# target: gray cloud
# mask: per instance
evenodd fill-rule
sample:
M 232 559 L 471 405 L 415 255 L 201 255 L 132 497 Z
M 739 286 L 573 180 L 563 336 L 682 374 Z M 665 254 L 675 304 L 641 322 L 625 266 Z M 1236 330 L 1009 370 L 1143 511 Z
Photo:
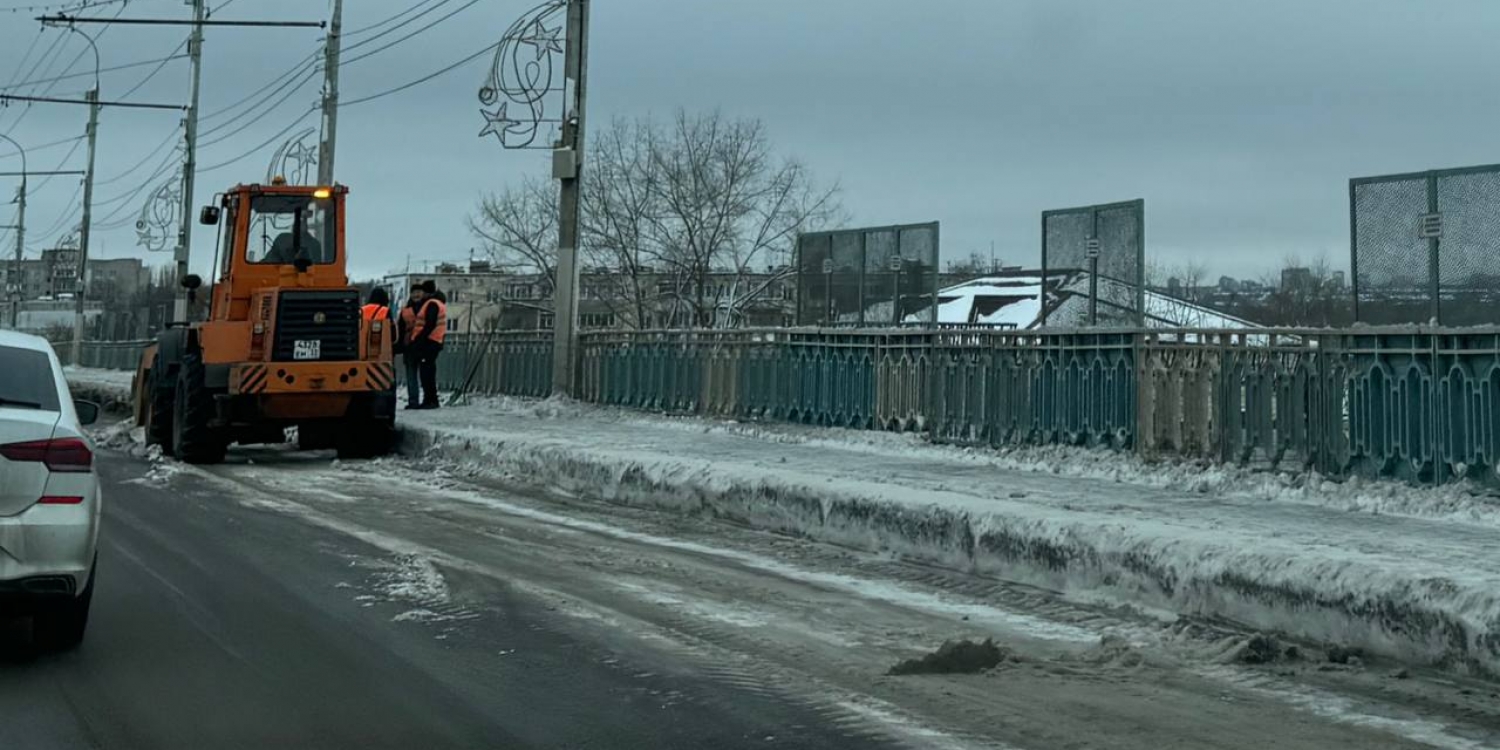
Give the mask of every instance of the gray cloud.
M 1036 262 L 1038 213 L 1046 208 L 1142 197 L 1148 205 L 1148 252 L 1169 262 L 1200 256 L 1217 272 L 1252 276 L 1290 253 L 1347 262 L 1347 179 L 1352 176 L 1495 161 L 1490 124 L 1500 119 L 1500 92 L 1490 82 L 1500 56 L 1492 42 L 1500 7 L 1480 0 L 1337 0 L 1236 3 L 1183 0 L 1125 3 L 1096 0 L 904 0 L 760 0 L 750 3 L 709 3 L 684 0 L 594 0 L 591 121 L 714 107 L 766 121 L 781 150 L 808 163 L 824 180 L 841 182 L 847 207 L 859 223 L 942 220 L 945 251 L 952 257 L 995 244 L 1013 262 Z M 485 72 L 479 62 L 420 87 L 342 112 L 338 178 L 352 187 L 349 238 L 357 276 L 380 274 L 413 261 L 463 258 L 473 243 L 462 223 L 480 193 L 547 169 L 542 154 L 507 152 L 476 137 L 481 124 L 475 93 Z M 430 72 L 491 42 L 528 3 L 485 1 L 412 41 L 345 68 L 342 88 L 347 98 L 373 93 Z M 203 108 L 209 112 L 240 98 L 318 47 L 316 30 L 212 30 L 207 41 Z M 116 178 L 176 127 L 170 113 L 108 112 L 101 126 L 100 175 Z M 33 145 L 83 131 L 81 109 L 38 106 L 13 130 L 16 110 L 0 115 L 0 131 Z M 218 163 L 269 138 L 317 101 L 311 84 L 275 113 L 201 155 L 203 165 Z M 165 54 L 186 31 L 113 28 L 99 44 L 107 65 Z M 8 79 L 38 28 L 23 16 L 0 13 L 0 84 Z M 262 179 L 271 147 L 238 164 L 200 176 L 198 202 L 232 183 Z M 237 2 L 224 18 L 317 18 L 323 3 Z M 178 102 L 186 93 L 186 65 L 176 62 L 132 98 Z M 61 177 L 33 196 L 33 223 L 51 223 L 77 187 Z M 413 0 L 347 0 L 348 27 L 367 25 L 407 7 Z M 127 227 L 98 234 L 111 256 L 132 251 L 134 231 Z M 130 4 L 131 15 L 182 14 L 178 3 L 144 0 Z M 104 97 L 130 87 L 146 70 L 109 74 Z M 127 196 L 138 176 L 100 187 L 101 200 Z M 213 237 L 197 233 L 197 266 L 206 267 Z M 65 148 L 36 154 L 32 166 L 53 167 Z M 80 78 L 58 86 L 76 94 L 86 86 Z

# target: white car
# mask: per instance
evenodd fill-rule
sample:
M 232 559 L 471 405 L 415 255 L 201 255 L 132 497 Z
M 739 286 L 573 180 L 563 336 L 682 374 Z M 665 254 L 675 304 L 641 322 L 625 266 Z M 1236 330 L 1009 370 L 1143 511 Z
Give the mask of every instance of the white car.
M 0 456 L 0 616 L 33 616 L 33 639 L 44 647 L 66 649 L 78 646 L 84 635 L 93 591 L 101 499 L 100 485 L 93 465 L 93 448 L 81 427 L 98 419 L 98 405 L 72 399 L 56 354 L 46 339 L 0 330 Z

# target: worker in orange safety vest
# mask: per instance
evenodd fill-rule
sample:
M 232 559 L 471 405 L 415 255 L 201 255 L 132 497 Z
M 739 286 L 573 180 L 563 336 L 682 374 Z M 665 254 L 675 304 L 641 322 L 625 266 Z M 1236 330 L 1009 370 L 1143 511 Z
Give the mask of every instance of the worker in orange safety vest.
M 389 317 L 389 306 L 390 302 L 388 293 L 382 288 L 376 287 L 371 292 L 365 305 L 361 307 L 361 316 L 364 321 L 387 321 Z
M 434 281 L 428 280 L 421 285 L 421 301 L 415 312 L 410 341 L 407 345 L 408 356 L 415 352 L 422 392 L 422 401 L 414 407 L 408 408 L 429 409 L 440 408 L 436 378 L 436 363 L 442 349 L 447 330 L 447 311 L 443 296 L 437 289 Z

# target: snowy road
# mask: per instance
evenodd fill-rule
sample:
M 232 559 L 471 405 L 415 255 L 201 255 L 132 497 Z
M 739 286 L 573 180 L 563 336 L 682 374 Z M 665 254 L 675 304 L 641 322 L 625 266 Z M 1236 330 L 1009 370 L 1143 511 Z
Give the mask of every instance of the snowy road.
M 632 509 L 449 472 L 445 466 L 405 460 L 336 464 L 326 455 L 235 449 L 228 465 L 202 470 L 113 453 L 101 460 L 108 494 L 100 587 L 89 638 L 75 655 L 31 658 L 21 633 L 6 633 L 0 673 L 0 747 L 710 747 L 1295 748 L 1483 748 L 1500 746 L 1493 687 L 1436 673 L 1389 674 L 1382 665 L 1244 664 L 1246 634 L 1090 606 L 1039 590 L 914 565 L 687 516 Z M 886 676 L 887 668 L 954 638 L 989 638 L 1006 649 L 1005 663 L 982 674 Z

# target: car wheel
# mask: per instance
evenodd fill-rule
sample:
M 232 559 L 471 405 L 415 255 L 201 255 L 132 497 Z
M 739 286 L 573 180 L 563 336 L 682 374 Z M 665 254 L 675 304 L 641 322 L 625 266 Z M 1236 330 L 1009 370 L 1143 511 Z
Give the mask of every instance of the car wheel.
M 188 463 L 201 464 L 221 463 L 225 456 L 228 441 L 210 424 L 215 409 L 213 396 L 206 384 L 206 373 L 200 354 L 193 352 L 183 357 L 176 389 L 172 414 L 174 452 L 177 458 Z
M 97 558 L 90 579 L 81 594 L 66 601 L 54 603 L 37 613 L 33 619 L 33 639 L 40 648 L 55 651 L 71 650 L 79 646 L 84 637 L 90 611 L 94 582 L 98 578 Z

